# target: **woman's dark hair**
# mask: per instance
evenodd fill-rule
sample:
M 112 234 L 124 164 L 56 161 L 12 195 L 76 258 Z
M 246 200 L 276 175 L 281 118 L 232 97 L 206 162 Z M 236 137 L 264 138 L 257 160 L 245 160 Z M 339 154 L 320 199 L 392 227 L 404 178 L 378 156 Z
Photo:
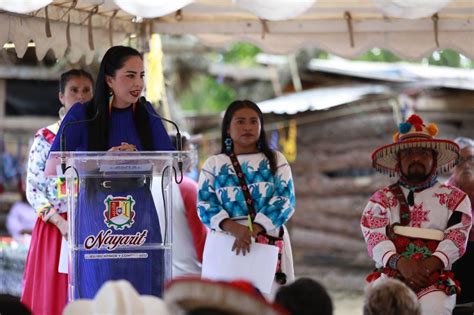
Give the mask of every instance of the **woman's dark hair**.
M 0 294 L 0 314 L 6 314 L 27 315 L 32 314 L 28 307 L 20 301 L 20 298 L 7 294 Z
M 84 77 L 90 80 L 93 86 L 94 80 L 91 74 L 88 72 L 84 70 L 80 69 L 72 69 L 61 74 L 59 82 L 59 89 L 60 93 L 64 94 L 67 83 L 74 77 Z
M 223 310 L 211 308 L 200 308 L 198 309 L 197 309 L 189 311 L 186 312 L 186 315 L 234 315 L 235 313 Z
M 263 114 L 257 105 L 253 102 L 249 100 L 236 100 L 229 105 L 224 115 L 221 132 L 221 153 L 226 153 L 226 147 L 225 142 L 226 138 L 230 137 L 227 130 L 229 129 L 231 121 L 235 112 L 239 110 L 244 108 L 248 108 L 254 110 L 258 114 L 261 126 L 261 130 L 260 135 L 258 142 L 257 149 L 265 155 L 269 161 L 270 169 L 273 175 L 275 174 L 277 169 L 275 152 L 269 147 L 264 128 L 264 121 Z
M 130 57 L 137 56 L 143 59 L 142 55 L 134 48 L 123 46 L 113 46 L 107 51 L 102 60 L 96 82 L 93 99 L 88 107 L 88 117 L 91 118 L 97 114 L 97 118 L 90 123 L 89 129 L 88 146 L 90 151 L 104 151 L 108 150 L 109 128 L 109 115 L 108 104 L 110 89 L 106 82 L 106 76 L 114 77 L 117 70 L 121 69 Z M 152 135 L 150 131 L 149 116 L 144 104 L 137 102 L 134 114 L 135 127 L 139 136 L 143 150 L 153 150 L 152 139 Z

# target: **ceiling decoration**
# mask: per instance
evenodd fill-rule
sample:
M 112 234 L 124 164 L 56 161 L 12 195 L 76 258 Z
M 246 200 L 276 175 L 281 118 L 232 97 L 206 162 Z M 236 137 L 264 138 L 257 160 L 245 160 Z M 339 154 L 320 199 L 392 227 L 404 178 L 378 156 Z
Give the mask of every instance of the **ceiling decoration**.
M 387 16 L 401 18 L 414 19 L 432 16 L 434 14 L 447 5 L 451 0 L 373 0 L 374 2 Z

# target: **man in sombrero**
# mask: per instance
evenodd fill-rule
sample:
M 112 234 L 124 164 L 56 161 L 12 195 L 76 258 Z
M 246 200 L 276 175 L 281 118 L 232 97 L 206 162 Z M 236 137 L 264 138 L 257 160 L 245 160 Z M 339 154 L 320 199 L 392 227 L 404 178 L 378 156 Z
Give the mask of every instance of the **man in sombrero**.
M 459 148 L 457 144 L 448 140 L 435 138 L 439 129 L 433 124 L 426 125 L 418 115 L 413 115 L 405 122 L 400 124 L 399 130 L 394 136 L 394 143 L 377 148 L 372 155 L 373 165 L 380 173 L 399 177 L 397 182 L 376 192 L 370 199 L 361 217 L 361 227 L 367 246 L 368 252 L 375 262 L 376 270 L 366 278 L 370 282 L 382 277 L 392 277 L 399 278 L 415 291 L 420 302 L 423 314 L 451 314 L 456 302 L 456 294 L 459 290 L 459 284 L 450 271 L 452 264 L 465 253 L 468 235 L 471 228 L 471 207 L 469 199 L 464 192 L 452 186 L 440 183 L 437 178 L 438 174 L 448 171 L 455 166 L 459 156 Z

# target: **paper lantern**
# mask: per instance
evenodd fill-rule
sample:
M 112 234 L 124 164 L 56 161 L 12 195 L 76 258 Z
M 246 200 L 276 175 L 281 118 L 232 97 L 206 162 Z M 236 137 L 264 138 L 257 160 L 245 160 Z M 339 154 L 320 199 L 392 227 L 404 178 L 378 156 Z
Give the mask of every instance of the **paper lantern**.
M 26 1 L 10 0 L 0 0 L 0 10 L 22 14 L 26 14 L 40 9 L 52 3 L 52 0 L 30 0 Z
M 388 16 L 400 18 L 415 19 L 419 18 L 428 17 L 432 15 L 448 4 L 452 0 L 373 0 L 376 6 L 378 7 Z
M 263 19 L 270 20 L 284 20 L 293 18 L 302 14 L 308 10 L 317 0 L 234 0 L 237 5 L 242 8 L 248 11 Z
M 152 18 L 164 16 L 176 11 L 180 9 L 193 2 L 193 0 L 130 0 L 114 0 L 115 4 L 128 13 L 137 16 L 145 18 Z

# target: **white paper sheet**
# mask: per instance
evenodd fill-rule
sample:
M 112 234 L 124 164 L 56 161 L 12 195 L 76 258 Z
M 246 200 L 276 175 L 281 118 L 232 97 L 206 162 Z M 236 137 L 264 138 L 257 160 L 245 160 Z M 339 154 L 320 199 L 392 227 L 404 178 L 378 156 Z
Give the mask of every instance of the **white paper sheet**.
M 271 293 L 272 286 L 276 268 L 278 255 L 278 249 L 276 246 L 252 243 L 249 253 L 244 256 L 242 254 L 236 255 L 235 251 L 231 250 L 235 239 L 234 237 L 223 233 L 215 232 L 210 232 L 207 237 L 203 255 L 202 274 L 202 278 L 227 281 L 234 280 L 245 280 L 249 281 L 263 293 Z
M 58 271 L 59 273 L 63 273 L 67 274 L 68 272 L 68 253 L 69 249 L 68 246 L 68 242 L 63 236 L 61 244 L 60 259 L 59 257 Z

